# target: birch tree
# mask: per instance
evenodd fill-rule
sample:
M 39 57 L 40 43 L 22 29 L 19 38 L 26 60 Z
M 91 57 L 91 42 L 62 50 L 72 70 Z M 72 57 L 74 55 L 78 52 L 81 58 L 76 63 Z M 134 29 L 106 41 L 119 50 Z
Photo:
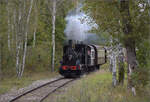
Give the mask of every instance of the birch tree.
M 111 59 L 113 63 L 112 62 L 113 68 L 112 69 L 113 81 L 113 86 L 116 86 L 117 84 L 117 79 L 116 74 L 117 70 L 116 66 L 117 68 L 116 63 L 117 65 L 116 61 L 117 63 L 116 59 L 116 55 L 115 52 L 112 52 L 112 59 Z
M 21 54 L 22 56 L 21 50 L 23 46 L 23 41 L 22 43 L 23 39 L 23 36 L 22 38 L 23 34 L 23 27 L 22 29 L 23 25 L 23 14 L 22 10 L 23 12 L 22 8 L 23 4 L 22 0 L 19 0 L 19 4 L 18 9 L 15 10 L 17 11 L 19 11 L 14 14 L 17 19 L 16 20 L 16 25 L 17 23 L 16 28 L 16 66 L 17 76 L 20 77 L 21 69 L 22 65 L 21 60 L 22 59 Z
M 52 69 L 52 73 L 54 71 L 55 65 L 55 28 L 56 24 L 55 26 L 56 14 L 56 0 L 53 0 L 53 4 L 52 13 L 52 67 L 51 65 Z
M 35 47 L 36 43 L 36 34 L 37 30 L 38 18 L 38 6 L 37 8 L 38 4 L 38 1 L 36 0 L 35 5 L 35 11 L 34 9 L 35 14 L 35 18 L 34 27 L 33 40 L 33 47 Z
M 109 62 L 109 66 L 110 64 L 109 68 L 110 72 L 111 72 L 113 77 L 112 78 L 112 85 L 115 87 L 117 84 L 117 64 L 118 50 L 118 45 L 113 45 L 113 39 L 114 38 L 110 37 L 110 47 L 107 49 L 109 53 L 108 52 Z
M 1 73 L 2 73 L 2 63 L 1 62 L 2 62 L 2 55 L 1 54 L 2 51 L 1 51 L 2 49 L 1 43 L 2 43 L 2 34 L 1 34 L 1 28 L 0 28 L 0 79 L 1 79 Z M 1 10 L 0 10 L 0 22 L 1 22 L 2 17 L 1 17 L 2 15 L 1 15 Z M 0 6 L 1 6 L 1 2 L 0 2 Z M 2 24 L 0 23 L 0 24 Z M 0 9 L 1 9 L 1 8 Z
M 124 67 L 122 66 L 124 62 L 122 52 L 121 48 L 122 50 L 123 48 L 122 49 L 121 44 L 116 44 L 118 45 L 113 46 L 111 55 L 110 59 L 112 63 L 112 68 L 113 82 L 113 86 L 115 86 L 120 83 L 122 83 L 123 85 L 124 77 Z M 118 69 L 118 82 L 117 79 L 117 67 Z
M 111 36 L 110 41 L 110 43 L 111 45 L 109 49 L 108 48 L 109 54 L 108 53 L 109 57 L 108 55 L 109 59 L 109 63 L 110 67 L 109 65 L 109 70 L 112 74 L 113 64 L 113 60 L 112 55 L 113 49 L 112 51 L 113 45 L 112 46 L 113 41 Z
M 27 5 L 26 1 L 24 0 L 25 1 L 20 0 L 19 3 L 18 13 L 14 13 L 15 17 L 16 17 L 19 19 L 15 22 L 17 22 L 16 31 L 17 31 L 16 34 L 16 64 L 17 76 L 20 77 L 23 75 L 25 64 L 27 49 L 28 35 L 29 25 L 30 17 L 32 9 L 33 4 L 33 0 L 30 0 L 30 4 L 29 9 L 28 8 Z M 26 18 L 25 14 L 26 15 L 28 16 Z M 17 16 L 16 14 L 18 14 L 18 18 Z M 26 11 L 28 12 L 26 14 Z M 27 9 L 29 10 L 27 11 Z
M 10 43 L 10 36 L 11 30 L 10 17 L 10 7 L 9 9 L 10 5 L 10 1 L 8 0 L 6 0 L 7 4 L 7 13 L 8 21 L 7 19 L 8 25 L 8 48 L 10 52 L 10 46 L 11 48 Z
M 116 53 L 114 49 L 115 49 L 116 45 L 114 48 L 113 44 L 113 40 L 111 36 L 110 38 L 110 42 L 111 46 L 107 49 L 109 51 L 108 55 L 109 59 L 109 66 L 110 64 L 109 68 L 110 72 L 111 72 L 113 77 L 112 78 L 112 85 L 115 87 L 117 84 L 117 78 L 116 73 L 117 72 L 116 68 L 117 70 L 116 66 L 117 62 L 116 64 L 116 59 L 117 55 L 114 53 Z
M 39 66 L 36 61 L 37 61 L 36 57 L 41 56 L 39 61 L 44 67 L 46 71 L 47 69 L 45 66 L 49 67 L 50 63 L 53 65 L 52 70 L 54 71 L 55 60 L 57 64 L 59 58 L 60 60 L 60 56 L 55 55 L 55 35 L 56 33 L 58 35 L 56 44 L 58 49 L 63 49 L 61 45 L 65 37 L 64 36 L 63 32 L 65 28 L 65 19 L 66 15 L 70 9 L 74 7 L 73 6 L 72 0 L 42 0 L 0 0 L 0 17 L 1 15 L 0 22 L 0 27 L 1 25 L 0 30 L 2 29 L 2 31 L 0 31 L 0 35 L 2 34 L 1 38 L 4 45 L 2 48 L 4 48 L 2 54 L 4 56 L 2 59 L 0 55 L 0 57 L 2 64 L 6 71 L 6 68 L 10 68 L 9 71 L 11 70 L 14 71 L 13 67 L 14 68 L 16 68 L 16 73 L 19 78 L 23 75 L 24 69 L 28 68 L 28 65 L 33 66 L 39 67 Z M 50 1 L 49 2 L 50 5 L 47 6 L 51 9 L 49 13 L 46 5 L 47 5 L 46 1 Z M 53 58 L 52 62 L 47 62 L 46 57 L 49 61 L 49 56 Z M 49 51 L 53 48 L 53 56 L 51 56 L 49 52 Z M 57 17 L 58 19 L 57 24 L 55 24 L 56 18 Z M 61 51 L 59 50 L 60 51 L 56 51 L 56 53 L 61 53 Z M 56 16 L 56 9 L 57 8 L 58 12 Z M 46 51 L 42 48 L 48 48 Z M 53 47 L 51 47 L 48 47 L 52 44 Z M 56 5 L 60 7 L 59 8 L 57 7 L 56 6 Z M 35 45 L 37 46 L 35 50 Z M 56 30 L 57 28 L 57 32 L 55 32 Z M 32 64 L 30 63 L 35 62 Z M 31 69 L 26 69 L 29 70 Z
M 64 33 L 58 34 L 58 32 L 60 29 L 56 31 L 57 28 L 56 25 L 57 27 L 56 22 L 56 17 L 65 18 L 67 13 L 68 13 L 69 8 L 68 10 L 68 8 L 74 7 L 74 3 L 73 1 L 75 0 L 47 0 L 48 4 L 47 2 L 48 5 L 47 6 L 49 11 L 49 15 L 50 14 L 52 18 L 51 23 L 52 21 L 52 28 L 51 27 L 50 25 L 51 30 L 52 29 L 52 30 L 51 35 L 52 39 L 51 37 L 51 46 L 52 44 L 51 49 L 52 47 L 51 54 L 51 71 L 53 72 L 55 69 L 55 61 L 58 56 L 55 56 L 55 52 L 56 53 L 59 51 L 55 51 L 56 47 L 56 39 L 57 39 L 61 40 L 60 39 L 55 37 L 57 32 L 58 35 L 57 36 L 59 35 L 59 37 L 65 36 L 62 34 Z M 61 41 L 64 40 L 63 38 Z M 62 29 L 63 31 L 65 30 L 63 29 Z
M 25 63 L 27 50 L 28 34 L 29 26 L 29 22 L 32 9 L 33 4 L 33 0 L 31 0 L 30 3 L 29 11 L 28 11 L 26 24 L 25 37 L 24 49 L 23 60 L 22 64 L 23 62 L 22 67 L 22 68 L 20 76 L 22 76 L 24 71 Z
M 0 80 L 2 76 L 2 41 L 1 43 L 2 39 L 1 34 L 0 37 Z

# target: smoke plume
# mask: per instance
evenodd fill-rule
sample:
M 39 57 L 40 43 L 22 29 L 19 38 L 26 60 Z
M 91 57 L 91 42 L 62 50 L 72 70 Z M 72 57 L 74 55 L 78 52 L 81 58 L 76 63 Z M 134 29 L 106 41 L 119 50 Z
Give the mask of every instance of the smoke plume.
M 66 18 L 67 23 L 66 28 L 64 32 L 67 38 L 68 39 L 80 41 L 85 41 L 83 40 L 87 39 L 87 35 L 88 31 L 92 28 L 88 23 L 89 22 L 82 22 L 80 21 L 86 17 L 86 16 L 82 10 L 81 12 L 81 6 L 82 8 L 81 4 L 79 7 L 72 11 L 68 13 L 67 17 Z

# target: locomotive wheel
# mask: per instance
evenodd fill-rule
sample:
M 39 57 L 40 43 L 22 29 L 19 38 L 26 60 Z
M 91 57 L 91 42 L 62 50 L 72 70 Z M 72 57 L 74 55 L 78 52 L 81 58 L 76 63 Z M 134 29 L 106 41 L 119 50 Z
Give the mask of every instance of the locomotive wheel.
M 82 69 L 83 74 L 88 72 L 88 70 L 87 66 L 83 66 L 83 71 Z
M 73 76 L 67 75 L 65 75 L 64 78 L 71 78 Z
M 99 64 L 98 66 L 97 64 L 96 69 L 99 70 L 100 68 Z
M 81 71 L 81 75 L 82 75 L 86 72 L 85 71 L 83 68 Z

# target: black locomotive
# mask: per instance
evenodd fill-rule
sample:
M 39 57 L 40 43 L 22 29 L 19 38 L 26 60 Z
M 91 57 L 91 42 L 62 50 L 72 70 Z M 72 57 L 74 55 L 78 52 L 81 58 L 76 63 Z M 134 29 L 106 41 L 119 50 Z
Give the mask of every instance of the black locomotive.
M 68 77 L 79 76 L 84 73 L 87 72 L 92 71 L 98 69 L 99 69 L 100 65 L 105 64 L 107 60 L 106 55 L 107 53 L 105 48 L 100 46 L 95 45 L 91 45 L 80 43 L 74 43 L 71 39 L 70 41 L 69 39 L 68 44 L 66 44 L 63 48 L 63 59 L 61 63 L 61 67 L 59 69 L 59 73 L 65 77 Z

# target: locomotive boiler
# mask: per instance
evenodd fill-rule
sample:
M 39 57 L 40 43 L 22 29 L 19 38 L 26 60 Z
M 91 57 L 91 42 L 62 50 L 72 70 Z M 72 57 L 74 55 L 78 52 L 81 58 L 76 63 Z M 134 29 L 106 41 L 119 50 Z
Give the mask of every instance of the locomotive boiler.
M 70 41 L 69 39 L 68 44 L 64 45 L 63 50 L 63 57 L 61 63 L 61 65 L 59 69 L 59 72 L 62 76 L 67 77 L 79 76 L 85 73 L 86 72 L 92 71 L 98 69 L 99 69 L 99 67 L 107 62 L 107 53 L 106 49 L 102 46 L 94 45 L 85 44 L 81 43 L 76 43 L 71 40 Z

